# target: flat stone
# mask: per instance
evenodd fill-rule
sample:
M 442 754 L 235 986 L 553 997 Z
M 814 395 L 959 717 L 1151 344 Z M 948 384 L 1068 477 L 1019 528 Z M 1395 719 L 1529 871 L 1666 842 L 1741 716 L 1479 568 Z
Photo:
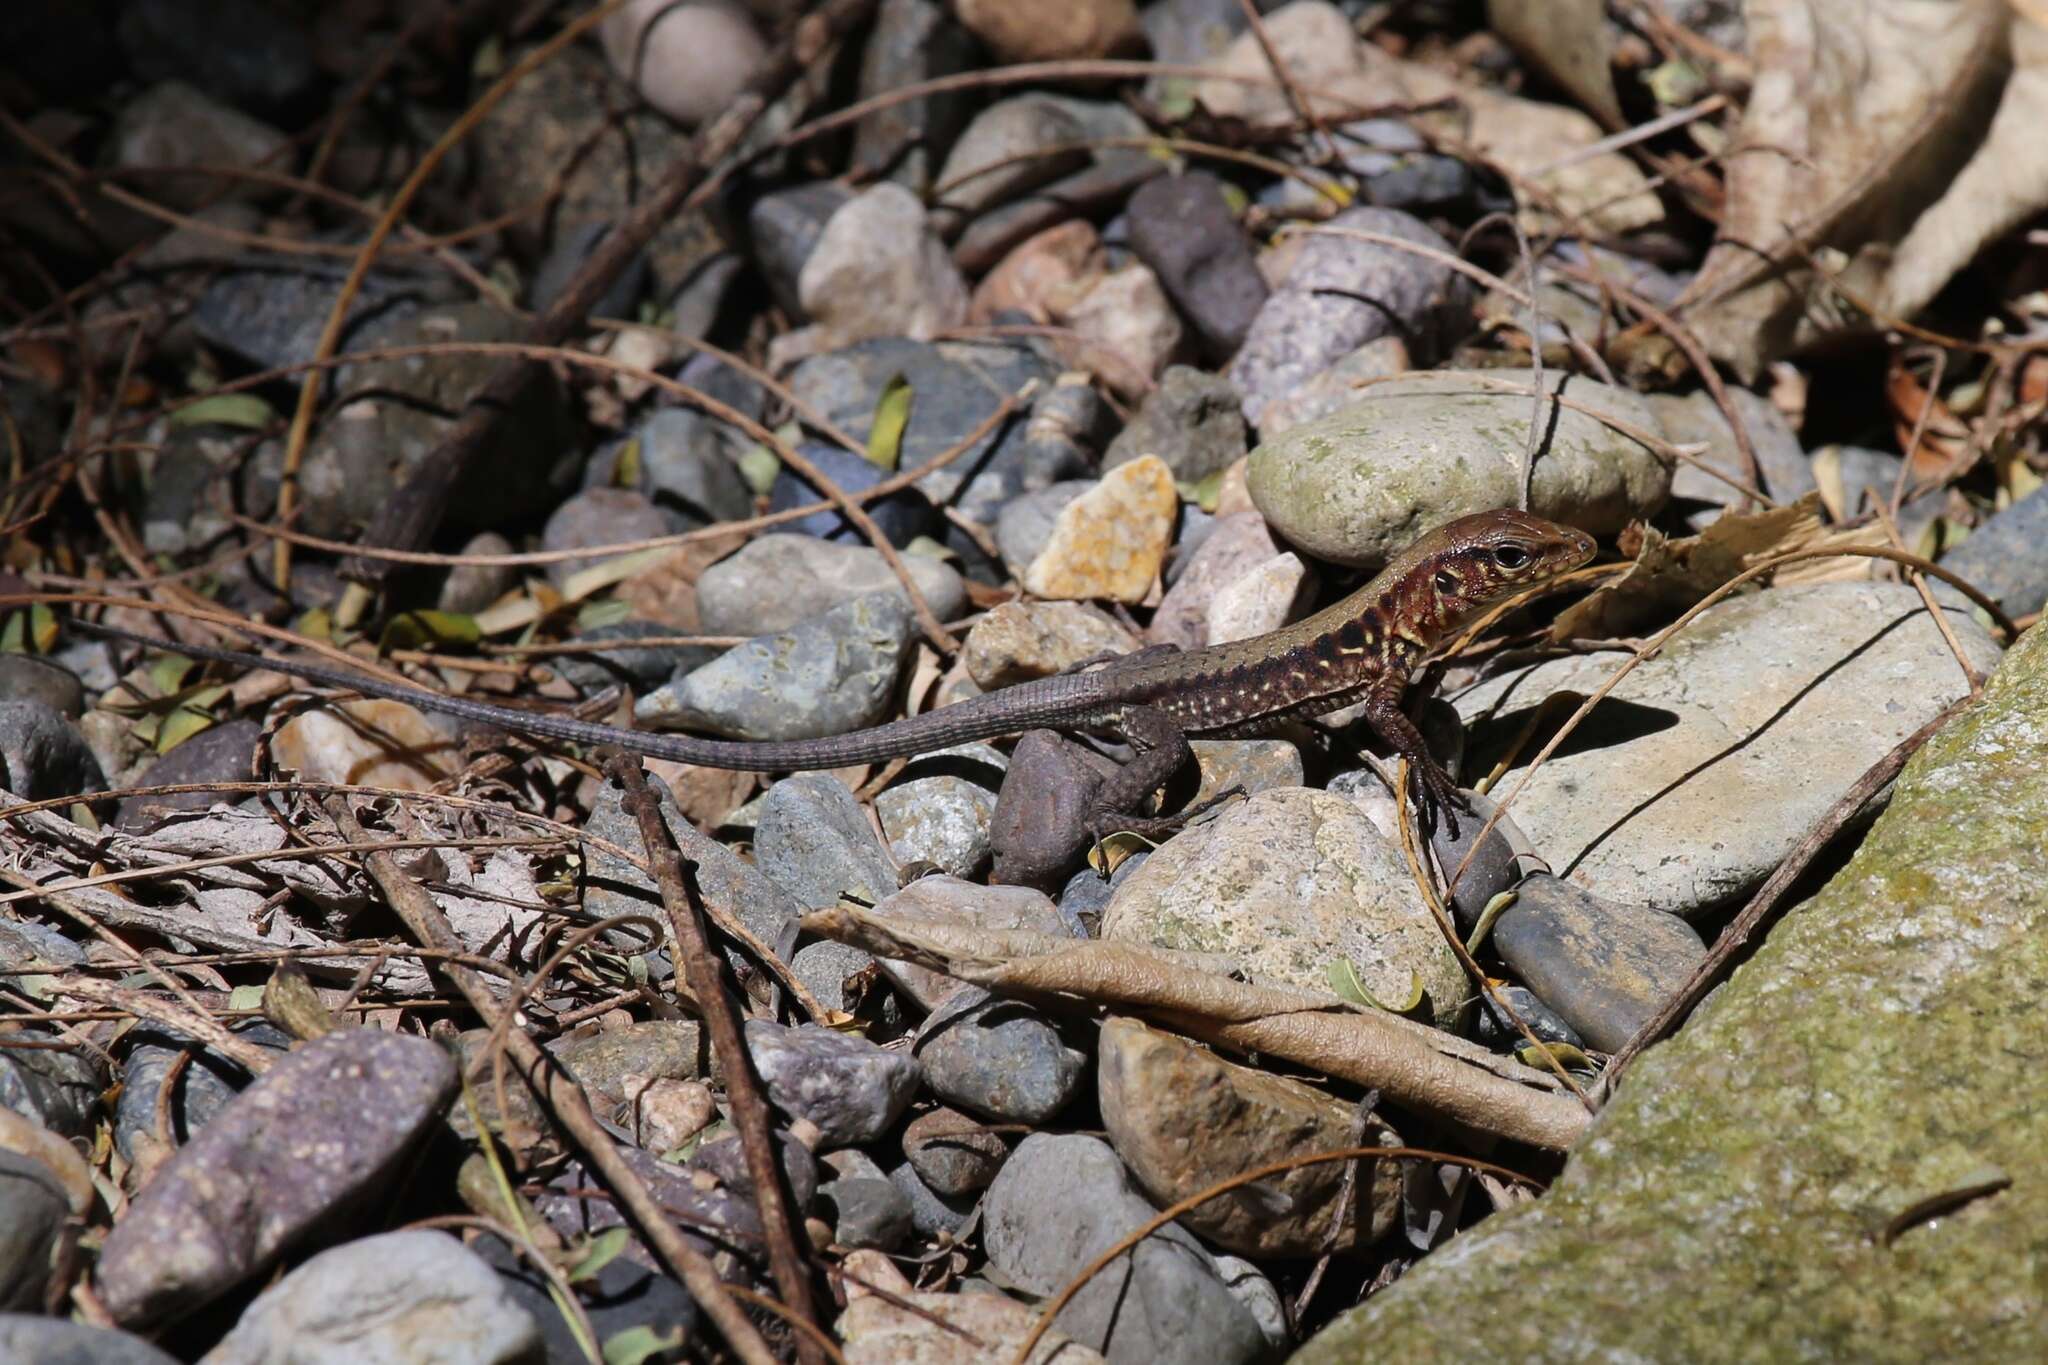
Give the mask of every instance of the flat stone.
M 542 1336 L 534 1317 L 515 1300 L 489 1265 L 455 1238 L 439 1231 L 396 1231 L 355 1241 L 312 1257 L 261 1294 L 206 1357 L 212 1365 L 264 1365 L 284 1358 L 307 1365 L 390 1365 L 426 1359 L 474 1365 L 519 1365 L 537 1354 Z
M 1048 323 L 1087 282 L 1103 270 L 1105 259 L 1099 234 L 1091 223 L 1078 219 L 1050 227 L 1023 240 L 977 283 L 970 300 L 969 322 L 988 324 L 1004 311 L 1018 311 L 1040 323 Z
M 1406 342 L 1399 336 L 1381 336 L 1332 361 L 1326 368 L 1290 389 L 1285 396 L 1266 403 L 1260 414 L 1260 432 L 1267 440 L 1346 408 L 1364 396 L 1362 390 L 1414 368 Z
M 1462 515 L 1515 504 L 1531 398 L 1481 386 L 1499 372 L 1447 371 L 1375 385 L 1350 407 L 1262 443 L 1250 456 L 1249 487 L 1256 505 L 1279 535 L 1320 557 L 1369 569 L 1378 567 L 1430 529 Z M 1535 462 L 1530 507 L 1536 514 L 1598 534 L 1611 534 L 1661 508 L 1670 490 L 1670 470 L 1652 450 L 1576 408 L 1560 408 L 1546 427 L 1548 439 Z M 1634 393 L 1575 376 L 1548 375 L 1548 392 L 1563 384 L 1566 397 L 1656 434 L 1656 419 Z
M 101 766 L 78 727 L 61 712 L 38 700 L 0 700 L 0 786 L 21 799 L 32 801 L 105 789 L 106 782 Z
M 1042 892 L 1022 886 L 982 886 L 948 874 L 919 878 L 876 905 L 876 913 L 915 925 L 921 922 L 949 926 L 970 923 L 994 932 L 1017 930 L 1055 934 L 1068 932 L 1057 909 Z M 942 1001 L 966 987 L 957 979 L 899 959 L 880 959 L 882 970 L 904 994 L 925 1010 L 935 1009 Z
M 999 796 L 991 832 L 994 864 L 993 882 L 1050 889 L 1060 886 L 1074 869 L 1092 835 L 1090 828 L 1101 786 L 1114 769 L 1113 761 L 1052 729 L 1026 730 L 1012 750 L 1010 767 Z
M 117 1148 L 130 1163 L 147 1168 L 206 1128 L 252 1079 L 241 1065 L 184 1034 L 146 1025 L 129 1035 L 119 1071 L 121 1092 L 114 1105 L 113 1134 Z M 238 1038 L 284 1056 L 291 1039 L 269 1024 L 260 1022 L 236 1029 Z
M 1102 654 L 1124 655 L 1140 648 L 1140 640 L 1106 613 L 1085 603 L 1016 601 L 999 604 L 976 622 L 963 643 L 962 662 L 970 677 L 986 691 L 1059 674 L 1069 668 Z
M 1687 519 L 1696 530 L 1716 519 L 1721 509 L 1755 503 L 1724 480 L 1715 478 L 1702 464 L 1766 493 L 1779 504 L 1790 503 L 1817 487 L 1811 462 L 1787 420 L 1768 399 L 1741 388 L 1729 388 L 1728 395 L 1756 452 L 1759 473 L 1753 475 L 1735 444 L 1733 430 L 1709 392 L 1701 391 L 1685 395 L 1649 394 L 1645 399 L 1665 435 L 1675 443 L 1705 443 L 1706 449 L 1674 470 L 1670 498 L 1682 504 L 1706 504 Z
M 996 1121 L 1041 1125 L 1061 1111 L 1077 1091 L 1089 1059 L 1066 1042 L 1057 1027 L 1044 1015 L 1027 1004 L 994 998 L 980 988 L 969 987 L 950 994 L 920 1027 L 914 1049 L 930 1092 L 951 1105 Z
M 802 907 L 754 864 L 729 847 L 701 834 L 692 822 L 678 812 L 673 795 L 660 779 L 650 779 L 664 822 L 685 859 L 693 865 L 705 900 L 726 910 L 773 951 L 785 953 L 793 949 Z M 627 914 L 647 915 L 664 925 L 667 915 L 652 879 L 631 862 L 592 841 L 582 846 L 586 865 L 583 906 L 586 913 L 601 920 Z M 592 840 L 601 839 L 633 853 L 644 852 L 637 820 L 624 814 L 621 789 L 607 782 L 600 788 L 582 832 Z M 637 926 L 606 935 L 618 947 L 629 941 L 636 951 L 645 952 L 646 928 Z M 728 961 L 743 980 L 757 970 L 740 950 L 728 949 Z M 665 954 L 666 932 L 656 931 L 654 953 Z
M 1098 210 L 1106 213 L 1123 204 L 1135 187 L 1167 171 L 1166 163 L 1132 142 L 1149 135 L 1145 120 L 1119 102 L 1042 96 L 1055 101 L 1079 123 L 1081 139 L 1098 141 L 1086 163 L 1029 193 L 1012 196 L 998 206 L 985 209 L 960 233 L 953 255 L 963 270 L 975 275 L 991 267 L 1018 242 L 1051 225 Z
M 0 1358 L 26 1365 L 179 1365 L 177 1359 L 138 1337 L 114 1329 L 100 1328 L 39 1314 L 0 1312 Z
M 71 1212 L 71 1201 L 59 1176 L 34 1158 L 12 1151 L 0 1150 L 0 1312 L 39 1309 L 50 1276 L 55 1245 Z
M 1001 402 L 1033 380 L 1051 386 L 1058 370 L 1033 347 L 1005 342 L 930 344 L 886 336 L 805 360 L 789 375 L 789 388 L 805 404 L 848 432 L 867 432 L 881 396 L 899 375 L 912 391 L 911 411 L 900 442 L 898 467 L 910 470 L 959 447 L 959 456 L 919 478 L 917 486 L 933 504 L 952 504 L 983 524 L 993 523 L 1001 506 L 1019 493 L 1087 472 L 1087 462 L 1071 450 L 1062 452 L 1032 439 L 1027 423 L 988 423 Z
M 1156 1213 L 1108 1144 L 1087 1136 L 1035 1133 L 1025 1138 L 990 1188 L 983 1203 L 984 1242 L 991 1265 L 1009 1281 L 1037 1296 L 1056 1294 L 1096 1258 Z M 1094 1277 L 1055 1317 L 1055 1326 L 1079 1342 L 1102 1350 L 1110 1361 L 1130 1363 L 1197 1359 L 1224 1365 L 1253 1360 L 1266 1350 L 1255 1320 L 1225 1286 L 1211 1256 L 1184 1228 L 1168 1223 Z
M 1037 1328 L 1038 1309 L 999 1294 L 962 1292 L 912 1292 L 853 1296 L 835 1326 L 849 1365 L 975 1365 L 987 1359 L 1012 1360 Z M 1102 1365 L 1103 1356 L 1057 1331 L 1049 1331 L 1035 1341 L 1026 1365 Z
M 963 25 L 980 39 L 1000 64 L 1096 58 L 1131 48 L 1141 34 L 1135 0 L 1048 0 L 1023 12 L 1002 0 L 956 0 L 955 8 Z
M 2039 489 L 1987 519 L 1954 551 L 1944 557 L 1941 563 L 1990 595 L 2009 615 L 2018 616 L 2040 611 L 2048 602 L 2048 546 L 2048 490 Z
M 543 549 L 557 551 L 651 539 L 689 529 L 677 518 L 660 508 L 645 494 L 629 488 L 595 487 L 582 490 L 562 503 L 548 518 L 543 534 Z M 564 587 L 575 574 L 604 562 L 611 556 L 597 555 L 550 562 L 544 567 L 548 578 L 558 588 Z
M 906 336 L 922 340 L 967 321 L 968 291 L 962 276 L 929 224 L 918 197 L 900 185 L 885 181 L 862 192 L 831 216 L 798 276 L 798 296 L 804 310 L 818 330 L 820 345 L 828 348 L 878 336 Z
M 371 1029 L 343 1029 L 306 1043 L 273 1066 L 162 1166 L 106 1238 L 94 1277 L 101 1301 L 117 1321 L 138 1325 L 186 1313 L 271 1264 L 322 1220 L 343 1208 L 361 1209 L 399 1173 L 420 1135 L 439 1120 L 458 1087 L 453 1058 L 430 1041 Z
M 841 1178 L 819 1186 L 818 1198 L 831 1208 L 835 1242 L 847 1248 L 874 1248 L 892 1252 L 907 1243 L 914 1231 L 914 1216 L 909 1198 L 886 1178 Z
M 678 7 L 661 0 L 637 0 L 609 17 L 598 27 L 609 60 L 620 78 L 629 79 L 647 103 L 685 127 L 711 121 L 731 107 L 770 58 L 769 49 L 744 6 L 717 0 Z
M 898 867 L 928 862 L 956 877 L 973 877 L 981 871 L 991 857 L 991 829 L 1000 781 L 1008 760 L 987 744 L 972 744 L 917 757 L 905 770 L 907 780 L 900 779 L 874 799 L 874 808 Z
M 1179 505 L 1170 470 L 1157 458 L 1140 458 L 1107 473 L 1095 489 L 1068 505 L 1060 514 L 1052 539 L 1024 576 L 1024 588 L 1037 597 L 1067 599 L 1104 598 L 1136 604 L 1148 594 L 1161 569 Z
M 1129 203 L 1131 244 L 1138 257 L 1154 270 L 1179 311 L 1188 319 L 1207 359 L 1216 363 L 1227 361 L 1243 342 L 1270 289 L 1258 268 L 1250 242 L 1227 202 L 1220 182 L 1203 172 L 1159 178 L 1138 189 Z
M 1003 505 L 994 528 L 996 541 L 1003 563 L 1012 576 L 1020 579 L 1049 543 L 1061 512 L 1070 504 L 1096 486 L 1096 479 L 1064 479 L 1039 489 L 1023 492 Z
M 897 890 L 897 875 L 890 858 L 875 837 L 863 808 L 846 785 L 822 773 L 801 773 L 777 782 L 768 790 L 760 808 L 753 846 L 758 867 L 804 908 L 826 908 L 849 894 L 871 905 Z
M 1602 1051 L 1616 1051 L 1667 1002 L 1707 954 L 1699 933 L 1683 920 L 1664 911 L 1607 900 L 1554 877 L 1537 876 L 1521 883 L 1515 903 L 1498 916 L 1492 934 L 1492 945 L 1513 972 L 1593 1047 Z
M 1111 1143 L 1149 1197 L 1164 1207 L 1247 1170 L 1291 1157 L 1361 1145 L 1400 1145 L 1400 1135 L 1374 1121 L 1361 1141 L 1355 1135 L 1356 1108 L 1294 1080 L 1227 1062 L 1203 1048 L 1130 1019 L 1112 1018 L 1102 1027 L 1098 1057 L 1098 1100 Z M 1371 1188 L 1345 1207 L 1343 1224 L 1337 1225 L 1346 1162 L 1302 1166 L 1262 1181 L 1260 1190 L 1215 1199 L 1181 1216 L 1180 1223 L 1215 1246 L 1257 1257 L 1308 1257 L 1369 1243 L 1391 1230 L 1400 1218 L 1402 1175 L 1397 1163 L 1373 1163 Z
M 949 1108 L 937 1108 L 921 1115 L 907 1126 L 901 1142 L 907 1159 L 929 1187 L 943 1195 L 966 1196 L 984 1189 L 994 1179 L 1010 1151 L 1001 1135 L 988 1131 L 984 1121 Z
M 1336 235 L 1316 235 L 1303 244 L 1283 284 L 1262 305 L 1227 375 L 1244 396 L 1244 416 L 1254 425 L 1262 424 L 1266 405 L 1284 399 L 1359 347 L 1386 336 L 1401 336 L 1417 363 L 1429 364 L 1443 346 L 1470 326 L 1468 281 L 1440 261 L 1452 253 L 1450 244 L 1420 220 L 1396 210 L 1354 207 L 1332 218 L 1329 225 L 1400 238 L 1439 254 L 1438 260 L 1374 242 Z
M 272 168 L 285 160 L 289 144 L 279 129 L 221 102 L 181 80 L 164 80 L 127 99 L 121 106 L 111 134 L 113 165 L 124 168 L 168 168 L 220 166 L 242 169 Z M 210 177 L 196 170 L 186 175 L 152 175 L 148 182 L 150 197 L 176 208 L 191 210 L 219 197 L 259 198 L 268 188 L 247 179 Z
M 939 175 L 941 222 L 956 224 L 963 218 L 1088 164 L 1088 152 L 1079 148 L 1055 153 L 1047 149 L 1080 142 L 1087 136 L 1085 127 L 1067 103 L 1048 96 L 1031 94 L 999 99 L 973 118 L 954 144 Z
M 1231 957 L 1259 978 L 1316 990 L 1329 990 L 1329 968 L 1347 958 L 1365 987 L 1382 1001 L 1407 1000 L 1420 983 L 1429 1016 L 1445 1027 L 1454 1020 L 1468 991 L 1466 977 L 1422 904 L 1399 852 L 1355 806 L 1341 797 L 1299 787 L 1263 791 L 1166 841 L 1116 894 L 1103 915 L 1102 938 Z
M 920 1235 L 927 1238 L 958 1235 L 979 1202 L 976 1197 L 948 1197 L 940 1195 L 925 1185 L 911 1165 L 906 1162 L 889 1172 L 889 1178 L 911 1203 L 914 1227 Z
M 698 610 L 705 633 L 731 635 L 781 631 L 849 600 L 875 592 L 891 592 L 904 597 L 902 586 L 879 552 L 866 545 L 837 544 L 806 535 L 776 533 L 755 538 L 737 552 L 705 570 L 697 584 Z M 941 621 L 957 617 L 965 606 L 965 591 L 960 575 L 942 560 L 911 554 L 903 559 L 921 594 Z
M 1165 462 L 1177 480 L 1194 484 L 1229 467 L 1246 454 L 1246 432 L 1238 390 L 1226 379 L 1185 365 L 1168 365 L 1156 388 L 1146 395 L 1137 413 L 1112 442 L 1102 460 L 1106 470 L 1148 454 L 1157 456 Z
M 1199 648 L 1209 643 L 1209 611 L 1219 592 L 1280 553 L 1263 518 L 1255 511 L 1243 511 L 1220 517 L 1168 589 L 1147 630 L 1147 643 L 1177 645 L 1184 649 Z
M 1314 595 L 1315 577 L 1298 556 L 1286 551 L 1251 567 L 1246 573 L 1219 589 L 1209 604 L 1207 634 L 1209 644 L 1223 644 L 1252 638 L 1277 630 L 1293 619 L 1300 605 Z
M 1057 314 L 1057 320 L 1074 335 L 1070 347 L 1063 346 L 1075 364 L 1098 375 L 1109 387 L 1128 397 L 1146 392 L 1168 365 L 1182 356 L 1186 330 L 1154 273 L 1144 265 L 1134 263 L 1105 273 Z
M 1198 805 L 1232 787 L 1242 788 L 1246 796 L 1263 791 L 1284 788 L 1301 788 L 1304 784 L 1304 767 L 1300 749 L 1291 740 L 1272 738 L 1196 739 L 1189 741 L 1200 771 L 1199 789 L 1188 805 Z
M 12 701 L 30 701 L 39 702 L 71 720 L 76 720 L 84 711 L 84 687 L 78 676 L 63 665 L 36 655 L 17 652 L 0 653 L 0 696 Z
M 871 1042 L 812 1024 L 791 1028 L 755 1018 L 744 1025 L 748 1047 L 772 1103 L 794 1118 L 808 1119 L 820 1128 L 822 1144 L 831 1147 L 857 1145 L 880 1137 L 901 1114 L 919 1085 L 919 1062 L 907 1053 L 885 1050 Z
M 883 0 L 877 7 L 874 28 L 863 48 L 858 95 L 864 100 L 908 86 L 966 71 L 979 59 L 974 41 L 939 0 Z M 969 92 L 952 92 L 896 102 L 865 115 L 857 126 L 851 160 L 853 168 L 871 174 L 884 174 L 922 196 L 932 187 L 939 157 L 951 146 L 973 107 Z
M 1905 765 L 1890 802 L 1850 861 L 1817 895 L 1793 908 L 1675 1037 L 1642 1054 L 1543 1199 L 1459 1234 L 1454 1255 L 1426 1257 L 1389 1290 L 1341 1318 L 1294 1358 L 1303 1365 L 1383 1360 L 1389 1341 L 1419 1359 L 1924 1360 L 1963 1357 L 2033 1360 L 2048 1350 L 2038 1286 L 2015 1275 L 2048 1225 L 2048 1188 L 2030 1177 L 2048 1140 L 2048 1081 L 2031 1041 L 2040 981 L 2048 977 L 2048 707 L 2048 630 L 2027 633 L 1992 674 L 1980 705 L 1954 719 Z
M 1620 683 L 1570 742 L 1532 777 L 1512 808 L 1535 848 L 1565 879 L 1596 895 L 1691 917 L 1745 896 L 1774 869 L 1803 833 L 1876 760 L 1968 687 L 1915 591 L 1901 584 L 1839 582 L 1782 587 L 1735 598 L 1712 608 Z M 1558 690 L 1590 695 L 1615 667 L 1611 657 L 1579 656 L 1513 670 L 1459 695 L 1455 705 L 1470 728 L 1476 768 L 1483 771 L 1534 706 Z M 1998 648 L 1976 622 L 1952 613 L 1949 623 L 1976 668 L 1990 669 Z M 1496 786 L 1503 794 L 1521 782 L 1515 769 Z
M 916 628 L 906 600 L 899 594 L 877 593 L 848 600 L 781 632 L 759 636 L 637 701 L 634 718 L 649 728 L 688 728 L 736 739 L 769 740 L 812 738 L 840 734 L 880 722 L 893 697 L 897 676 Z
M 1512 1050 L 1523 1047 L 1527 1040 L 1507 1010 L 1511 1010 L 1539 1041 L 1561 1043 L 1584 1050 L 1587 1046 L 1586 1040 L 1557 1013 L 1526 987 L 1510 985 L 1496 988 L 1501 999 L 1500 1005 L 1490 998 L 1475 999 L 1473 1036 L 1479 1041 L 1497 1049 Z

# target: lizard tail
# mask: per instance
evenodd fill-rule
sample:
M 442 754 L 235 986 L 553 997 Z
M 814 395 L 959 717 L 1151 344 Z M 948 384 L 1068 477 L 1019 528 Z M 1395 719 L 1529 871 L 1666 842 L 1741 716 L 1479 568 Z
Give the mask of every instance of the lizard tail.
M 1070 726 L 1094 721 L 1103 704 L 1099 682 L 1087 673 L 1039 679 L 909 718 L 844 735 L 782 741 L 739 741 L 640 731 L 539 712 L 530 712 L 389 682 L 362 673 L 197 644 L 172 642 L 94 622 L 75 620 L 71 623 L 85 633 L 121 640 L 188 657 L 281 673 L 318 684 L 498 727 L 532 737 L 590 745 L 614 745 L 635 753 L 687 764 L 743 771 L 796 771 L 832 768 L 913 755 L 1042 726 Z

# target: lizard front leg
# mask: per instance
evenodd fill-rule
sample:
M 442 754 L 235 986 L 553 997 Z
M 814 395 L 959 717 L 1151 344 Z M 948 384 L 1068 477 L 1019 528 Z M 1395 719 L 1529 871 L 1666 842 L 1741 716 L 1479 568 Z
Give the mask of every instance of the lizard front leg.
M 1457 838 L 1458 827 L 1455 810 L 1469 808 L 1448 774 L 1428 751 L 1422 736 L 1403 709 L 1401 703 L 1406 684 L 1404 679 L 1391 676 L 1370 691 L 1365 699 L 1365 718 L 1374 731 L 1398 754 L 1407 759 L 1420 785 L 1423 806 L 1433 806 L 1444 818 L 1446 835 Z

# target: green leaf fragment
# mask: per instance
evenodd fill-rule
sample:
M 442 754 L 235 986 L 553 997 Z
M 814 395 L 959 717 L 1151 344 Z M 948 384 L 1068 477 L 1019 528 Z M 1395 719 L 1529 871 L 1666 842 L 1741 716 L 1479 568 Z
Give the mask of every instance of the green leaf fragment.
M 623 1252 L 630 1243 L 631 1233 L 627 1227 L 620 1225 L 605 1230 L 592 1237 L 586 1245 L 583 1256 L 566 1272 L 568 1280 L 575 1282 L 593 1277 L 607 1264 Z
M 666 1334 L 658 1333 L 650 1326 L 643 1324 L 627 1328 L 613 1335 L 604 1342 L 601 1352 L 606 1365 L 639 1365 L 659 1354 L 680 1347 L 683 1339 L 681 1329 L 677 1328 Z
M 764 495 L 768 493 L 781 469 L 781 460 L 767 445 L 757 443 L 741 454 L 737 461 L 737 465 L 750 490 L 757 495 Z
M 1424 985 L 1420 976 L 1410 970 L 1411 986 L 1405 1002 L 1390 1003 L 1380 1000 L 1364 984 L 1354 964 L 1346 957 L 1339 957 L 1330 964 L 1326 974 L 1334 993 L 1349 1001 L 1392 1014 L 1408 1014 L 1421 1007 L 1424 995 Z
M 910 415 L 914 394 L 913 387 L 903 375 L 897 374 L 888 381 L 876 405 L 867 440 L 867 458 L 885 472 L 894 472 L 898 466 L 902 440 Z
M 475 617 L 469 614 L 423 609 L 399 614 L 387 624 L 380 639 L 380 650 L 403 649 L 418 649 L 428 646 L 464 646 L 476 644 L 481 638 L 481 630 Z
M 264 429 L 276 421 L 276 414 L 269 404 L 259 396 L 249 393 L 229 393 L 208 396 L 173 411 L 167 420 L 173 428 L 207 425 L 219 425 L 254 430 Z

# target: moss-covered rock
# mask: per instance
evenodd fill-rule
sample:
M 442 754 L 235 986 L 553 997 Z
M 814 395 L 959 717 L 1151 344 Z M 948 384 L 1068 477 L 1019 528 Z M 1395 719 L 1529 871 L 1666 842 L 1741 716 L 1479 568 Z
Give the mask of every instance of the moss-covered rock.
M 1297 1353 L 1302 1365 L 1395 1357 L 1405 1360 L 1822 1360 L 2039 1359 L 2048 1354 L 2048 1049 L 2039 1020 L 2048 977 L 2048 632 L 2036 628 L 2001 663 L 1980 706 L 1949 725 L 1906 768 L 1891 804 L 1850 864 L 1813 900 L 1796 909 L 1675 1040 L 1645 1054 L 1544 1200 L 1460 1239 Z M 1938 1200 L 2003 1180 L 2011 1185 L 1921 1218 Z

